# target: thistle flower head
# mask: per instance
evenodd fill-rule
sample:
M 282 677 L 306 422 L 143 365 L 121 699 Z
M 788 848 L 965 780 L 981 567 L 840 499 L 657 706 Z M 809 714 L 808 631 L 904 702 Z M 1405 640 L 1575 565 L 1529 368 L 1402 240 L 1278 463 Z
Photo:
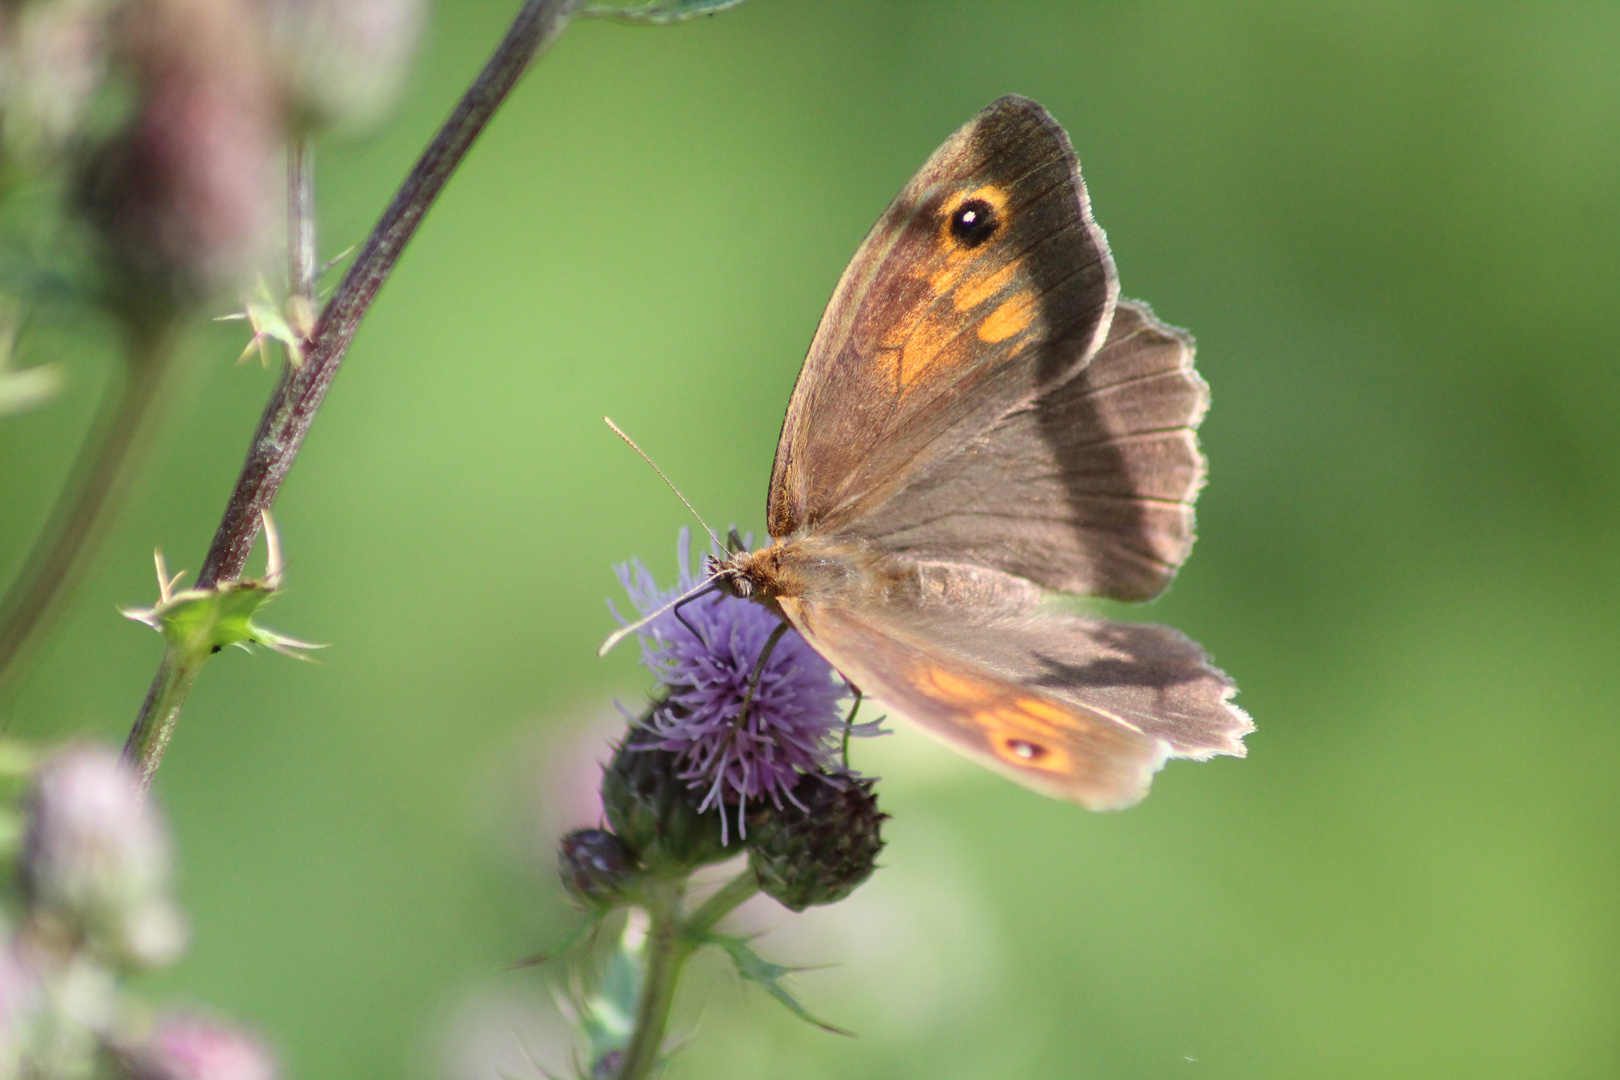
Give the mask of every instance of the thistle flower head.
M 245 1031 L 204 1017 L 180 1013 L 161 1016 L 147 1044 L 136 1049 L 131 1056 L 129 1073 L 138 1080 L 275 1080 L 279 1072 L 274 1059 L 263 1043 Z
M 775 615 L 751 601 L 715 593 L 696 598 L 652 620 L 639 633 L 643 663 L 655 674 L 667 694 L 641 725 L 656 738 L 655 746 L 678 754 L 681 780 L 704 792 L 700 808 L 734 805 L 741 809 L 748 800 L 766 800 L 778 807 L 793 800 L 792 790 L 802 775 L 813 772 L 844 772 L 838 758 L 845 723 L 839 704 L 847 689 L 828 663 L 791 629 L 782 635 L 764 665 L 751 699 L 748 686 L 763 650 L 781 622 Z M 651 612 L 701 583 L 691 570 L 690 532 L 683 528 L 677 546 L 679 573 L 674 588 L 661 591 L 649 570 L 637 560 L 616 568 L 621 582 L 640 613 Z M 874 724 L 852 728 L 855 735 L 877 734 Z
M 43 765 L 35 777 L 28 799 L 28 816 L 20 860 L 20 883 L 32 917 L 55 924 L 77 937 L 99 958 L 137 967 L 159 966 L 174 961 L 184 944 L 184 929 L 169 893 L 171 854 L 168 831 L 150 804 L 144 802 L 132 772 L 111 749 L 87 746 L 68 749 Z

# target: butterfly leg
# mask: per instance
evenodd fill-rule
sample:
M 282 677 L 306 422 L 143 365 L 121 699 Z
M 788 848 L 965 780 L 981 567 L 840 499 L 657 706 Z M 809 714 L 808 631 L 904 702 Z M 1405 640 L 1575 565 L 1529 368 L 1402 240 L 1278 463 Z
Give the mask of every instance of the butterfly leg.
M 738 717 L 736 725 L 740 728 L 745 724 L 752 701 L 756 693 L 765 666 L 774 649 L 790 627 L 785 620 L 778 624 L 766 641 L 752 671 Z
M 849 769 L 848 752 L 850 735 L 854 720 L 863 699 L 863 692 L 851 683 L 847 683 L 854 696 L 854 701 L 844 723 L 841 746 L 841 756 L 843 767 L 846 773 Z
M 721 591 L 718 585 L 709 588 L 685 598 L 676 603 L 672 610 L 675 616 L 700 644 L 706 647 L 708 643 L 704 637 L 698 631 L 681 613 L 681 608 L 686 604 L 694 601 L 713 592 Z

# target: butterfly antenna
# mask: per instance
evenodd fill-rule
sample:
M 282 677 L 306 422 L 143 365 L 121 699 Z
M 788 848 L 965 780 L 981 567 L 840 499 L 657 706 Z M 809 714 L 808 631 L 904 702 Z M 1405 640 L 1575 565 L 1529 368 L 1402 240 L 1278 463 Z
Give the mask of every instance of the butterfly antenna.
M 672 599 L 654 611 L 612 633 L 598 649 L 598 657 L 604 656 L 626 637 L 638 631 L 657 618 L 683 602 L 715 587 L 714 583 L 720 575 L 712 574 L 700 581 L 691 589 Z
M 694 516 L 717 547 L 722 547 L 718 534 L 702 517 L 662 470 L 636 443 L 633 439 L 608 417 L 604 417 L 604 422 L 652 468 Z

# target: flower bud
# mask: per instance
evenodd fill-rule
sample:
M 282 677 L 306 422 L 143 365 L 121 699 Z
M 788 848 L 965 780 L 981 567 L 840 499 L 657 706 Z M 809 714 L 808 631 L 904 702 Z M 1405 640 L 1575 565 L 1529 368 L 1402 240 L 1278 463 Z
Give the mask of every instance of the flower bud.
M 879 812 L 872 781 L 807 773 L 792 790 L 793 802 L 749 818 L 750 863 L 763 891 L 793 911 L 841 901 L 871 876 L 883 845 L 879 826 L 888 816 Z
M 17 940 L 0 942 L 0 1077 L 14 1078 L 19 1075 L 22 1054 L 43 997 L 37 973 L 21 954 Z
M 126 1054 L 133 1080 L 275 1080 L 278 1070 L 271 1054 L 259 1040 L 236 1028 L 194 1015 L 173 1014 L 160 1018 L 149 1040 Z
M 559 870 L 564 886 L 573 898 L 587 908 L 607 909 L 622 901 L 634 887 L 639 873 L 635 854 L 620 838 L 608 831 L 599 829 L 579 829 L 563 837 L 559 851 Z
M 112 302 L 129 318 L 158 319 L 237 289 L 260 261 L 275 203 L 274 161 L 280 139 L 281 100 L 265 63 L 262 23 L 243 0 L 131 0 L 117 21 L 118 51 L 133 77 L 135 102 L 129 124 L 89 154 L 76 187 L 79 205 L 100 239 Z
M 80 132 L 92 95 L 102 81 L 105 67 L 105 25 L 110 4 L 105 0 L 55 0 L 22 4 L 0 4 L 0 139 L 8 164 L 35 171 L 54 162 Z
M 270 33 L 272 61 L 285 85 L 294 124 L 305 130 L 329 126 L 352 129 L 375 121 L 393 100 L 415 45 L 424 15 L 424 0 L 261 0 Z
M 604 772 L 602 787 L 604 809 L 614 832 L 636 853 L 653 874 L 680 877 L 700 866 L 722 861 L 740 851 L 740 847 L 727 848 L 722 842 L 720 815 L 713 809 L 699 812 L 699 798 L 680 776 L 679 757 L 674 752 L 658 749 L 654 737 L 637 728 L 625 740 Z
M 20 884 L 32 918 L 60 929 L 102 959 L 138 966 L 156 966 L 175 960 L 184 944 L 184 930 L 168 893 L 171 864 L 169 837 L 154 810 L 141 797 L 132 773 L 109 748 L 83 747 L 69 750 L 42 766 L 32 783 L 20 862 Z

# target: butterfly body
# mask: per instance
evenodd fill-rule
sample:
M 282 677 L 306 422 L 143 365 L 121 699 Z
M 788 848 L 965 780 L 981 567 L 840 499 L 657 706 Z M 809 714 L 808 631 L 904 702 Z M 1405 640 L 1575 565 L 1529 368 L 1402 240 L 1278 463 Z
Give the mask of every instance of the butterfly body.
M 884 213 L 856 254 L 828 305 L 788 407 L 767 499 L 768 546 L 734 554 L 710 568 L 720 588 L 763 604 L 791 624 L 851 682 L 953 746 L 1039 791 L 1103 810 L 1135 803 L 1167 758 L 1241 754 L 1251 722 L 1229 699 L 1236 689 L 1195 644 L 1170 628 L 1092 618 L 1061 602 L 1064 593 L 1143 601 L 1162 592 L 1191 548 L 1193 501 L 1205 477 L 1195 431 L 1207 405 L 1208 389 L 1192 368 L 1192 340 L 1118 294 L 1117 277 L 1066 134 L 1038 104 L 1011 96 L 993 103 L 942 145 Z

